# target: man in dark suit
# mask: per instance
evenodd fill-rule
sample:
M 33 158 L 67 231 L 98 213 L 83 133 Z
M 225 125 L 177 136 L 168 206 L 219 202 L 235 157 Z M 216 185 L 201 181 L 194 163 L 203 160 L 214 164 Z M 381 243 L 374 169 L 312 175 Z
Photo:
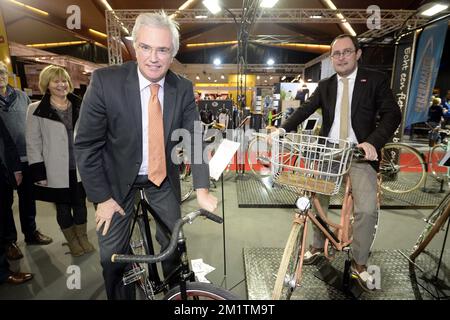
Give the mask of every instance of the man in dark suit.
M 397 128 L 401 120 L 401 112 L 389 87 L 389 82 L 386 76 L 379 72 L 358 66 L 358 60 L 362 53 L 356 38 L 349 35 L 340 35 L 332 42 L 330 55 L 336 74 L 319 82 L 318 87 L 307 102 L 301 107 L 297 109 L 276 134 L 284 130 L 288 132 L 293 130 L 319 108 L 322 108 L 323 121 L 320 134 L 336 142 L 340 139 L 348 140 L 365 150 L 366 159 L 373 162 L 353 162 L 350 171 L 354 202 L 354 215 L 352 252 L 353 258 L 351 267 L 354 275 L 358 278 L 360 284 L 366 287 L 367 281 L 372 281 L 366 267 L 374 235 L 374 229 L 378 220 L 377 199 L 377 175 L 379 151 L 392 136 Z M 322 233 L 315 229 L 313 244 L 305 255 L 305 264 L 312 263 L 323 252 L 324 238 Z M 328 207 L 329 197 L 322 197 L 321 202 L 324 208 Z M 341 129 L 346 128 L 343 136 Z
M 3 193 L 7 191 L 5 189 L 16 187 L 21 184 L 22 178 L 21 165 L 16 146 L 0 116 L 0 192 Z M 32 279 L 33 275 L 30 273 L 14 272 L 10 271 L 6 253 L 4 245 L 0 245 L 0 283 L 20 284 Z M 0 204 L 0 210 L 4 212 L 8 209 L 8 203 L 1 201 Z M 0 215 L 0 225 L 3 225 L 7 223 L 7 217 L 4 215 Z M 0 243 L 3 243 L 4 239 L 0 238 Z
M 215 211 L 218 199 L 209 194 L 209 168 L 201 159 L 194 158 L 194 148 L 198 154 L 199 145 L 194 146 L 194 142 L 201 143 L 201 125 L 193 123 L 199 120 L 191 82 L 171 72 L 169 68 L 179 48 L 178 25 L 163 12 L 141 14 L 137 19 L 132 33 L 137 62 L 129 62 L 122 65 L 109 67 L 95 71 L 82 103 L 75 142 L 76 161 L 89 200 L 97 204 L 96 218 L 101 260 L 108 299 L 133 299 L 133 286 L 123 287 L 122 278 L 125 268 L 122 264 L 112 264 L 110 260 L 113 253 L 128 253 L 130 228 L 136 190 L 132 187 L 135 182 L 141 183 L 151 181 L 151 186 L 146 189 L 146 196 L 151 206 L 171 229 L 180 215 L 180 191 L 178 166 L 171 160 L 171 154 L 177 144 L 180 130 L 189 133 L 193 176 L 199 206 L 209 211 Z M 162 265 L 166 276 L 179 260 L 175 257 Z M 158 231 L 156 237 L 163 248 L 168 244 Z M 172 133 L 178 137 L 172 142 Z

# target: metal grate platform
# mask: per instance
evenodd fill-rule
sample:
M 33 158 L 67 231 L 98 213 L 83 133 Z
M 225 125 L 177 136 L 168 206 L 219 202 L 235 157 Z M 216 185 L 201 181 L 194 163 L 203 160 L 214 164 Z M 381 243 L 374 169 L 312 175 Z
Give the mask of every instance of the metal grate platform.
M 259 180 L 248 174 L 237 179 L 237 192 L 238 206 L 241 208 L 294 208 L 297 197 L 296 193 L 285 188 L 276 187 L 272 187 L 271 183 L 267 177 L 264 181 Z M 432 193 L 424 192 L 420 189 L 412 192 L 400 195 L 386 192 L 383 193 L 381 200 L 381 209 L 424 208 L 434 208 L 444 196 L 446 192 L 439 193 L 439 192 Z M 340 208 L 343 197 L 343 187 L 340 192 L 331 198 L 330 204 L 330 208 Z M 430 190 L 439 191 L 438 185 L 429 179 Z
M 373 252 L 370 258 L 370 264 L 379 266 L 381 271 L 381 289 L 370 293 L 362 291 L 358 298 L 362 300 L 428 300 L 434 298 L 416 281 L 423 275 L 418 269 L 413 267 L 402 254 L 407 254 L 407 250 L 382 250 Z M 272 292 L 278 267 L 284 250 L 280 248 L 244 248 L 243 252 L 248 296 L 250 300 L 256 299 L 260 300 L 271 299 Z M 327 284 L 315 276 L 320 265 L 303 266 L 304 275 L 300 286 L 293 292 L 291 300 L 334 300 L 351 299 L 341 291 Z M 423 252 L 416 260 L 421 269 L 430 273 L 435 272 L 440 250 Z M 447 283 L 449 283 L 449 277 L 448 266 L 450 262 L 450 250 L 445 250 L 440 274 L 444 276 Z M 343 270 L 346 254 L 339 252 L 330 265 L 336 270 Z M 321 265 L 330 263 L 325 258 Z

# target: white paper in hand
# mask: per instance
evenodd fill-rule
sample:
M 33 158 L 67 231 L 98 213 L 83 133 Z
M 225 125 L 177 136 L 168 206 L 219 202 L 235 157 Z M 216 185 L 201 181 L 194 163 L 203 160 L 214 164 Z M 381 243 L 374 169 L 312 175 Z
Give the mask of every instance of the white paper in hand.
M 210 176 L 217 181 L 220 177 L 222 173 L 230 162 L 232 158 L 238 149 L 240 144 L 240 143 L 236 142 L 226 139 L 224 139 L 219 146 L 211 160 L 210 159 L 209 166 Z

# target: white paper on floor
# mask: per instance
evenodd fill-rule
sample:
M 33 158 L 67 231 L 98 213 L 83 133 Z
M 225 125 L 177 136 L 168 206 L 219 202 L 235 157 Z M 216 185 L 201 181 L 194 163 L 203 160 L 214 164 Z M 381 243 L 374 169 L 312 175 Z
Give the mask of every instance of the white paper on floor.
M 210 283 L 210 282 L 206 277 L 207 274 L 215 270 L 215 268 L 203 262 L 203 259 L 192 259 L 191 262 L 192 270 L 194 273 L 198 281 L 201 282 Z

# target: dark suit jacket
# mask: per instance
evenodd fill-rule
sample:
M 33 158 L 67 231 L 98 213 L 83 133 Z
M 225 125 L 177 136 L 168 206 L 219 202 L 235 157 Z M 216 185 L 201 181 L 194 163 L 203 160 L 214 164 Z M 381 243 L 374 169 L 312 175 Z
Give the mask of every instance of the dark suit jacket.
M 352 98 L 351 113 L 351 118 L 352 126 L 359 143 L 366 142 L 371 143 L 378 151 L 390 140 L 401 121 L 401 113 L 398 105 L 389 86 L 389 80 L 383 73 L 362 67 L 358 67 Z M 324 136 L 328 136 L 330 130 L 334 120 L 337 91 L 337 75 L 335 74 L 329 78 L 320 81 L 317 88 L 306 103 L 295 111 L 292 115 L 282 126 L 287 132 L 296 130 L 297 126 L 306 119 L 318 109 L 321 108 L 323 120 L 320 135 Z
M 0 179 L 4 180 L 7 184 L 16 187 L 16 182 L 14 172 L 21 171 L 21 164 L 15 144 L 8 131 L 2 119 L 0 117 Z
M 142 159 L 142 121 L 141 106 L 137 66 L 136 62 L 128 62 L 120 66 L 112 66 L 96 70 L 92 75 L 91 81 L 82 102 L 75 140 L 75 153 L 78 169 L 89 200 L 95 203 L 103 202 L 112 197 L 121 205 L 138 174 Z M 180 190 L 178 166 L 172 162 L 170 154 L 179 141 L 171 141 L 171 134 L 175 129 L 185 128 L 194 136 L 194 121 L 200 119 L 194 100 L 192 83 L 188 80 L 168 71 L 165 78 L 164 89 L 164 107 L 163 116 L 167 172 L 170 184 L 179 200 Z M 209 170 L 207 165 L 203 163 L 192 165 L 195 188 L 209 188 Z M 202 141 L 201 134 L 201 125 L 195 133 L 197 141 Z M 195 138 L 191 138 L 191 145 L 192 153 Z

